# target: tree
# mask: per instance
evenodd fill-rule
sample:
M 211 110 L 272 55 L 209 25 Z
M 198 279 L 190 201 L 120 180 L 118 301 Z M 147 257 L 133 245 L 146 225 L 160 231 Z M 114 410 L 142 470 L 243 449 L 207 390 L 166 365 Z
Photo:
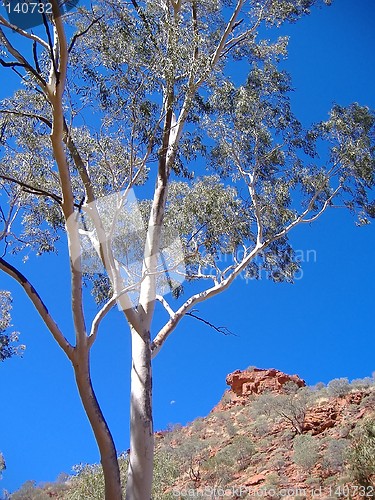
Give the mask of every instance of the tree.
M 4 457 L 2 453 L 0 451 L 0 480 L 2 477 L 2 471 L 6 469 L 6 465 Z
M 310 396 L 309 390 L 304 387 L 299 389 L 293 382 L 284 384 L 285 389 L 285 393 L 279 394 L 265 393 L 260 395 L 252 404 L 251 411 L 255 418 L 261 415 L 267 416 L 272 419 L 280 420 L 290 425 L 297 434 L 302 434 L 304 425 L 305 418 Z
M 2 242 L 5 246 L 0 268 L 21 285 L 49 330 L 72 363 L 79 393 L 99 447 L 107 500 L 121 499 L 120 475 L 113 438 L 97 401 L 90 375 L 90 351 L 103 318 L 117 304 L 130 330 L 132 345 L 131 388 L 131 439 L 126 497 L 130 500 L 145 500 L 151 497 L 153 450 L 151 362 L 174 329 L 197 304 L 227 290 L 239 274 L 258 278 L 264 270 L 274 282 L 292 281 L 299 264 L 288 237 L 296 226 L 314 222 L 329 208 L 339 204 L 357 212 L 362 225 L 375 215 L 375 205 L 369 197 L 374 184 L 374 113 L 356 103 L 346 107 L 334 105 L 328 120 L 304 131 L 289 105 L 290 77 L 277 66 L 287 49 L 287 39 L 259 40 L 258 31 L 300 19 L 319 0 L 205 1 L 163 0 L 125 3 L 114 0 L 100 0 L 90 9 L 83 7 L 63 17 L 57 0 L 51 0 L 52 14 L 41 18 L 39 28 L 29 31 L 1 18 L 2 66 L 19 74 L 24 86 L 0 104 L 2 156 L 0 167 Z M 27 250 L 41 254 L 55 251 L 57 238 L 64 238 L 70 255 L 71 307 L 74 320 L 75 345 L 69 342 L 49 312 L 42 297 L 17 266 Z M 86 325 L 84 284 L 88 284 L 100 308 L 89 329 Z M 246 80 L 238 85 L 230 78 L 231 68 L 243 59 L 251 66 Z M 156 304 L 168 312 L 170 318 L 158 332 L 151 331 Z M 142 185 L 152 198 L 136 203 L 132 189 Z M 178 300 L 176 310 L 163 296 L 169 289 Z M 200 291 L 189 294 L 189 282 L 200 281 Z M 195 161 L 207 164 L 207 176 Z M 93 108 L 97 118 L 91 121 Z
M 10 293 L 4 290 L 0 290 L 0 361 L 3 361 L 15 355 L 20 353 L 24 348 L 24 346 L 18 346 L 14 344 L 18 341 L 18 332 L 7 333 L 11 325 L 11 317 L 10 312 L 12 307 L 10 302 L 12 302 Z

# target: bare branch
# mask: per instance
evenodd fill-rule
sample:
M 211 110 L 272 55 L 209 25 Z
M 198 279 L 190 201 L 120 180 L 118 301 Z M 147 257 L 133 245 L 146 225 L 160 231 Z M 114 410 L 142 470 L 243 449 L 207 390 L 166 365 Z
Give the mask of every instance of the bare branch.
M 90 334 L 88 338 L 88 344 L 89 348 L 92 346 L 96 339 L 99 326 L 100 323 L 103 319 L 110 311 L 115 305 L 117 300 L 117 296 L 113 296 L 99 311 L 96 315 L 92 323 L 91 328 Z
M 175 313 L 158 333 L 151 344 L 152 356 L 156 356 L 165 341 L 181 320 L 192 308 L 196 304 L 216 295 L 227 289 L 234 280 L 258 254 L 272 243 L 281 238 L 299 224 L 303 222 L 309 222 L 309 220 L 305 220 L 306 215 L 312 210 L 313 206 L 321 191 L 319 190 L 314 195 L 305 211 L 295 218 L 295 220 L 278 233 L 262 243 L 258 241 L 256 245 L 250 253 L 243 258 L 228 277 L 212 287 L 204 291 L 191 296 Z M 337 193 L 341 187 L 340 185 L 332 194 L 325 204 L 322 210 L 311 219 L 314 220 L 328 207 L 331 200 Z
M 12 24 L 8 21 L 2 16 L 0 14 L 0 24 L 8 28 L 26 38 L 30 39 L 39 44 L 44 48 L 48 50 L 49 48 L 48 43 L 36 35 L 32 34 L 34 33 L 29 33 L 23 30 L 17 26 Z
M 156 300 L 158 300 L 163 306 L 168 313 L 171 319 L 173 317 L 175 313 L 174 312 L 168 303 L 164 298 L 164 297 L 160 295 L 156 295 Z
M 210 322 L 195 314 L 193 313 L 199 311 L 193 310 L 191 312 L 187 312 L 186 315 L 194 318 L 202 322 L 211 328 L 220 333 L 226 336 L 232 335 L 236 335 L 234 333 L 230 331 L 227 327 L 219 326 L 217 326 Z
M 37 51 L 37 45 L 36 41 L 33 41 L 33 56 L 36 70 L 39 74 L 41 73 L 41 69 L 39 63 Z
M 0 269 L 17 281 L 23 288 L 44 322 L 56 341 L 66 354 L 68 358 L 72 360 L 74 348 L 64 336 L 56 323 L 53 319 L 42 299 L 33 286 L 23 274 L 13 266 L 2 258 L 0 258 Z

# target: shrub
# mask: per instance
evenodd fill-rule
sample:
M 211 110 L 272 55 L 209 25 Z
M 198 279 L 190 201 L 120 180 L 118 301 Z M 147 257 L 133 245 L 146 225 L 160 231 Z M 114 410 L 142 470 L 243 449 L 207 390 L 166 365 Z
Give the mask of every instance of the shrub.
M 370 377 L 366 377 L 364 378 L 360 378 L 352 380 L 351 385 L 353 388 L 360 389 L 365 389 L 370 387 L 374 385 L 374 379 Z
M 167 428 L 167 432 L 164 433 L 164 437 L 163 440 L 165 444 L 169 444 L 173 442 L 179 443 L 182 439 L 182 432 L 181 434 L 182 425 L 180 424 L 168 424 Z
M 251 434 L 255 437 L 260 437 L 265 435 L 269 433 L 270 429 L 270 423 L 269 419 L 265 416 L 263 415 L 259 415 L 252 423 L 250 426 L 250 430 Z
M 236 422 L 242 425 L 242 424 L 247 425 L 245 424 L 249 423 L 249 419 L 248 416 L 243 413 L 244 412 L 239 412 L 236 416 Z
M 348 378 L 336 378 L 338 379 L 334 379 L 328 383 L 327 387 L 329 395 L 335 397 L 341 397 L 349 393 L 351 389 Z
M 208 471 L 208 475 L 205 479 L 210 485 L 217 486 L 224 486 L 230 482 L 232 478 L 232 472 L 228 466 L 225 456 L 217 454 L 213 457 L 209 458 L 205 463 L 205 467 Z
M 216 420 L 218 424 L 222 425 L 229 421 L 231 419 L 231 415 L 229 411 L 223 410 L 221 411 L 217 411 L 215 414 Z
M 290 385 L 286 394 L 275 395 L 266 393 L 259 396 L 253 404 L 251 409 L 252 415 L 256 418 L 262 415 L 275 420 L 283 421 L 289 424 L 298 434 L 302 433 L 303 427 L 309 396 L 309 392 L 304 390 L 297 390 Z
M 236 435 L 237 431 L 236 427 L 234 423 L 230 421 L 227 421 L 225 427 L 226 432 L 230 438 Z
M 85 498 L 92 500 L 102 500 L 104 497 L 104 477 L 101 466 L 97 464 L 92 465 L 84 464 L 79 464 L 72 469 L 78 474 L 71 479 L 71 489 L 69 495 L 69 500 L 81 500 Z
M 372 389 L 369 395 L 364 397 L 361 402 L 360 405 L 361 408 L 366 407 L 370 408 L 374 408 L 375 406 L 375 391 L 373 390 Z
M 227 391 L 225 391 L 222 397 L 220 402 L 223 404 L 226 404 L 231 402 L 232 400 L 232 398 L 228 389 Z
M 264 491 L 267 492 L 267 496 L 272 499 L 275 500 L 279 498 L 280 498 L 279 492 L 281 480 L 278 474 L 276 473 L 272 473 L 267 475 L 266 481 L 263 486 Z
M 175 480 L 179 475 L 180 471 L 178 462 L 172 455 L 171 453 L 163 452 L 158 451 L 155 455 L 154 465 L 153 494 L 152 495 L 153 500 L 166 500 L 168 497 L 164 491 L 173 486 Z
M 196 460 L 203 450 L 207 448 L 207 443 L 203 440 L 199 439 L 198 437 L 193 435 L 188 438 L 184 439 L 179 445 L 174 448 L 170 448 L 169 452 L 172 457 L 179 462 L 180 469 L 186 470 L 190 470 L 192 463 Z
M 242 470 L 246 468 L 250 464 L 252 456 L 257 452 L 253 443 L 247 436 L 239 435 L 234 438 L 232 444 L 227 447 L 226 446 L 227 452 L 231 459 L 236 465 L 236 470 Z
M 285 464 L 285 460 L 284 449 L 277 449 L 270 460 L 269 461 L 271 468 L 277 471 L 281 471 L 280 470 Z
M 322 460 L 322 464 L 324 468 L 326 468 L 337 471 L 342 471 L 345 459 L 347 446 L 347 442 L 343 440 L 330 439 L 326 441 L 327 445 L 326 449 L 323 454 Z
M 13 500 L 50 500 L 51 497 L 59 498 L 63 498 L 63 496 L 59 496 L 59 491 L 65 488 L 61 485 L 50 485 L 43 487 L 37 487 L 35 481 L 28 480 L 30 481 L 25 482 L 18 491 L 12 494 L 10 498 Z
M 293 452 L 294 450 L 293 459 L 294 463 L 299 466 L 308 471 L 311 471 L 317 463 L 319 459 L 319 442 L 310 435 L 299 435 L 295 437 L 293 445 Z
M 204 429 L 205 425 L 204 419 L 201 417 L 197 417 L 191 424 L 191 428 L 193 432 L 197 432 L 198 433 Z
M 375 416 L 366 421 L 357 428 L 351 445 L 348 451 L 349 471 L 352 481 L 361 486 L 375 486 Z

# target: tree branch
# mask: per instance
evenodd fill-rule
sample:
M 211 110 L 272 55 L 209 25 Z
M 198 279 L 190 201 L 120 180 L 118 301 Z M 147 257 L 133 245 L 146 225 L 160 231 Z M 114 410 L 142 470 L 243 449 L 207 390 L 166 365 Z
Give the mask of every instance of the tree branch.
M 119 299 L 130 291 L 135 289 L 136 285 L 130 285 L 122 290 L 121 292 L 112 296 L 104 305 L 99 311 L 95 317 L 92 323 L 89 337 L 88 338 L 88 345 L 90 349 L 94 343 L 96 339 L 99 326 L 101 322 L 114 306 Z
M 325 202 L 322 209 L 310 219 L 305 219 L 306 215 L 312 210 L 315 202 L 322 191 L 320 190 L 316 191 L 310 201 L 308 206 L 300 215 L 296 217 L 294 221 L 292 222 L 281 231 L 274 236 L 273 236 L 267 241 L 267 245 L 268 244 L 279 239 L 289 232 L 292 229 L 301 223 L 311 222 L 315 220 L 325 211 L 329 204 L 329 203 L 341 188 L 343 186 L 339 185 L 329 198 Z
M 94 19 L 89 25 L 87 28 L 80 32 L 75 34 L 74 35 L 68 48 L 68 52 L 70 53 L 71 52 L 73 48 L 75 43 L 79 37 L 83 36 L 97 23 L 105 16 L 103 15 L 98 18 Z
M 194 318 L 202 322 L 211 328 L 220 333 L 221 333 L 226 336 L 231 335 L 235 335 L 234 333 L 230 331 L 227 327 L 218 326 L 220 327 L 218 327 L 212 323 L 193 313 L 198 311 L 194 310 L 190 311 L 192 312 L 187 312 L 186 315 Z
M 110 311 L 115 305 L 117 300 L 117 296 L 113 296 L 99 311 L 96 315 L 92 323 L 91 328 L 90 334 L 88 338 L 88 344 L 89 348 L 92 346 L 96 339 L 99 326 L 100 323 L 103 319 Z
M 136 11 L 143 23 L 146 29 L 146 30 L 149 34 L 152 41 L 157 51 L 159 51 L 159 47 L 152 31 L 146 16 L 143 10 L 138 4 L 136 0 L 130 0 L 133 5 Z
M 324 202 L 322 209 L 309 219 L 304 219 L 300 222 L 305 223 L 310 223 L 314 221 L 322 215 L 322 214 L 327 208 L 332 200 L 343 186 L 339 185 L 329 198 Z
M 112 284 L 114 290 L 118 295 L 122 303 L 122 309 L 128 321 L 135 329 L 139 328 L 138 314 L 131 306 L 130 300 L 126 293 L 121 291 L 124 287 L 123 281 L 117 268 L 110 243 L 112 238 L 108 238 L 103 227 L 96 203 L 96 199 L 91 180 L 87 167 L 80 154 L 72 138 L 64 118 L 64 135 L 63 140 L 66 145 L 84 185 L 85 189 L 86 197 L 84 209 L 91 219 L 94 225 L 98 238 L 100 246 L 100 252 L 99 256 L 107 272 Z M 140 172 L 139 169 L 131 181 L 134 183 Z
M 63 141 L 64 137 L 64 125 L 63 96 L 65 87 L 68 59 L 66 36 L 60 11 L 58 0 L 51 0 L 52 6 L 54 26 L 54 48 L 59 51 L 59 59 L 51 67 L 50 79 L 46 91 L 52 107 L 53 124 L 51 134 L 52 149 L 58 169 L 62 192 L 62 209 L 66 223 L 71 275 L 71 293 L 72 309 L 78 349 L 87 347 L 87 337 L 83 307 L 82 284 L 82 269 L 80 239 L 77 222 L 74 216 L 74 198 L 70 171 Z M 54 79 L 53 74 L 57 62 L 58 64 L 58 74 Z
M 168 313 L 171 319 L 173 317 L 175 313 L 174 312 L 168 303 L 164 298 L 164 297 L 160 295 L 156 295 L 156 300 L 158 300 L 163 306 Z
M 251 252 L 239 263 L 228 277 L 212 287 L 204 291 L 191 296 L 174 314 L 166 324 L 161 328 L 151 344 L 152 356 L 155 357 L 168 337 L 176 327 L 181 320 L 192 308 L 196 304 L 204 301 L 227 289 L 234 280 L 258 254 L 275 241 L 281 238 L 299 224 L 303 222 L 305 217 L 312 209 L 315 202 L 321 192 L 320 190 L 315 193 L 306 209 L 291 223 L 278 233 L 262 243 L 258 242 Z M 326 209 L 330 201 L 335 195 L 341 187 L 340 185 L 332 194 L 325 204 L 319 215 Z M 311 220 L 315 220 L 315 216 Z
M 22 273 L 9 263 L 2 258 L 0 258 L 0 269 L 17 281 L 23 288 L 44 322 L 56 341 L 66 354 L 71 361 L 74 352 L 74 348 L 64 336 L 56 323 L 53 319 L 41 298 L 33 286 Z
M 47 125 L 51 130 L 52 126 L 52 122 L 46 118 L 42 116 L 37 114 L 18 111 L 0 109 L 0 113 L 7 114 L 12 114 L 18 116 L 22 116 L 32 118 L 34 118 L 41 121 Z
M 17 26 L 12 24 L 8 21 L 2 16 L 0 14 L 0 24 L 8 28 L 26 38 L 30 39 L 39 44 L 44 48 L 48 50 L 49 46 L 48 45 L 43 39 L 32 33 L 29 33 L 23 30 Z
M 18 50 L 11 44 L 1 28 L 0 29 L 0 39 L 5 47 L 8 51 L 16 60 L 19 65 L 25 68 L 27 72 L 31 74 L 37 80 L 41 86 L 43 90 L 46 88 L 46 82 L 32 66 L 28 62 Z M 10 65 L 13 63 L 6 63 L 2 62 L 3 65 Z
M 218 61 L 223 50 L 227 42 L 229 36 L 232 31 L 237 19 L 240 12 L 246 0 L 238 0 L 236 7 L 229 21 L 221 39 L 217 47 L 215 52 L 211 58 L 211 67 L 215 66 Z
M 176 327 L 181 320 L 192 308 L 196 304 L 204 301 L 218 294 L 227 289 L 234 280 L 250 262 L 254 258 L 269 244 L 264 242 L 261 246 L 255 246 L 248 256 L 244 259 L 241 262 L 235 269 L 230 276 L 212 287 L 203 291 L 193 295 L 178 309 L 170 320 L 161 328 L 151 344 L 152 356 L 155 357 L 165 341 Z
M 3 179 L 16 184 L 24 188 L 31 194 L 41 195 L 52 198 L 55 201 L 60 205 L 62 204 L 62 198 L 59 196 L 49 192 L 40 188 L 37 188 L 17 179 L 11 177 L 6 175 L 0 174 L 0 179 Z

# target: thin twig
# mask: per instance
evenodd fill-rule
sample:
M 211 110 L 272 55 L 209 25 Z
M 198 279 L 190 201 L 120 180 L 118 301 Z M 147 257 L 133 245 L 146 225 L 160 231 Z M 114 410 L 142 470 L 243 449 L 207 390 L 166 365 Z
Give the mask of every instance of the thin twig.
M 186 316 L 190 316 L 202 322 L 211 328 L 220 333 L 226 336 L 230 335 L 237 336 L 236 334 L 232 332 L 226 327 L 221 326 L 217 326 L 201 317 L 193 313 L 198 311 L 197 310 L 193 310 L 191 311 L 186 313 Z

